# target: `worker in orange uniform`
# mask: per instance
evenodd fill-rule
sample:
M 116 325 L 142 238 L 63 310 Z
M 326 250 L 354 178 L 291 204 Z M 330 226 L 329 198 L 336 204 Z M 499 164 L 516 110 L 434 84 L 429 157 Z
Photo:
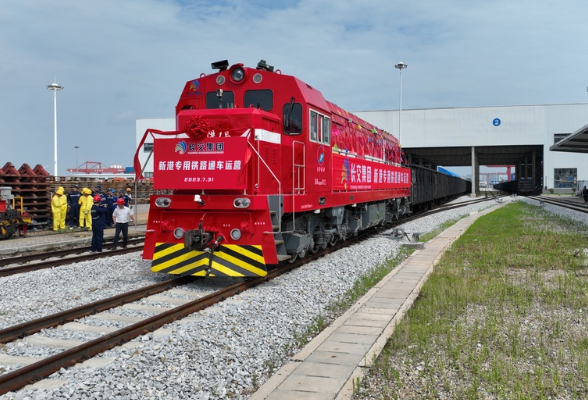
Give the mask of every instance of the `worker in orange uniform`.
M 62 188 L 58 188 L 55 193 L 56 194 L 52 197 L 51 206 L 52 213 L 53 219 L 53 230 L 58 231 L 61 229 L 65 229 L 65 223 L 62 224 L 62 198 L 64 193 Z
M 67 196 L 64 194 L 60 197 L 61 203 L 61 214 L 60 229 L 65 229 L 65 224 L 67 213 L 68 215 L 69 208 L 67 200 Z M 65 194 L 65 189 L 62 187 L 58 187 L 58 191 L 60 191 Z
M 92 229 L 92 224 L 91 211 L 93 204 L 92 191 L 87 188 L 83 188 L 82 192 L 82 196 L 81 196 L 79 201 L 80 207 L 80 215 L 79 220 L 80 228 L 84 228 L 90 230 Z

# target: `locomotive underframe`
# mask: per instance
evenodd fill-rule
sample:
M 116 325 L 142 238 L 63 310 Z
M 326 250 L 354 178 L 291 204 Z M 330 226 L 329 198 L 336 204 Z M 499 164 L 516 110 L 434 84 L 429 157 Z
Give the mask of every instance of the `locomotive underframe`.
M 308 253 L 314 253 L 338 242 L 358 235 L 360 231 L 379 226 L 383 226 L 396 220 L 405 215 L 410 213 L 410 204 L 407 197 L 367 203 L 328 208 L 301 213 L 283 215 L 281 224 L 282 230 L 281 234 L 285 245 L 285 253 L 291 257 L 287 261 L 292 262 L 298 258 L 304 257 Z

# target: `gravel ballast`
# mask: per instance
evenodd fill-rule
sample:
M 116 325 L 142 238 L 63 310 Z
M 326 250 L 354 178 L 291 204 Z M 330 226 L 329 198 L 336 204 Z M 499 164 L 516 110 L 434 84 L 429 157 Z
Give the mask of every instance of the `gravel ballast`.
M 92 368 L 79 366 L 59 371 L 49 378 L 66 382 L 57 388 L 13 392 L 0 396 L 0 400 L 19 399 L 207 399 L 229 398 L 245 399 L 292 355 L 299 351 L 295 346 L 297 334 L 305 331 L 314 318 L 325 315 L 328 306 L 353 287 L 354 282 L 368 270 L 396 255 L 402 243 L 386 235 L 381 235 L 332 254 L 239 295 L 205 311 L 168 325 L 162 334 L 150 333 L 134 340 L 134 346 L 116 348 L 101 354 L 99 358 L 114 359 L 102 367 Z M 151 273 L 148 264 L 136 253 L 96 261 L 84 262 L 47 270 L 0 278 L 0 329 L 158 282 L 170 277 Z M 428 216 L 401 226 L 408 233 L 425 233 L 433 231 L 443 223 L 492 206 L 494 202 L 484 202 Z M 25 341 L 0 346 L 0 354 L 45 356 L 55 353 L 54 349 L 36 348 Z M 93 338 L 97 335 L 59 329 L 47 335 L 61 339 L 81 340 Z M 208 291 L 230 282 L 210 281 L 181 288 L 185 290 Z M 121 327 L 120 322 L 98 320 L 94 317 L 86 317 L 87 324 L 108 327 Z M 119 308 L 114 313 L 131 316 L 143 316 L 147 314 Z M 19 367 L 0 365 L 0 374 Z M 143 302 L 148 305 L 170 307 L 169 304 Z

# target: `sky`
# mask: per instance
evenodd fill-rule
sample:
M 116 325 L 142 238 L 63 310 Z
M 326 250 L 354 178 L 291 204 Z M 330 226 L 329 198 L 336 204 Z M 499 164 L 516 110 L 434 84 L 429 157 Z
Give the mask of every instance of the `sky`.
M 295 76 L 321 91 L 326 99 L 351 112 L 399 109 L 399 71 L 393 66 L 401 61 L 409 66 L 402 73 L 402 109 L 442 108 L 515 105 L 588 103 L 588 2 L 584 0 L 420 0 L 416 1 L 380 0 L 248 0 L 99 0 L 0 0 L 0 167 L 11 161 L 18 169 L 24 162 L 33 167 L 39 163 L 53 174 L 54 146 L 54 95 L 45 87 L 55 82 L 65 88 L 57 93 L 58 175 L 67 175 L 66 169 L 88 161 L 131 166 L 135 150 L 135 123 L 136 119 L 172 117 L 185 82 L 213 72 L 209 64 L 224 59 L 254 67 L 261 58 L 285 74 Z

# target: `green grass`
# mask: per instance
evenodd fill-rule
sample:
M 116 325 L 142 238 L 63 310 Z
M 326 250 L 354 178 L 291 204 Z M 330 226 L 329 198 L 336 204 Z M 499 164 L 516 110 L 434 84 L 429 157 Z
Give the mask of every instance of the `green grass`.
M 362 381 L 355 398 L 410 399 L 448 398 L 453 399 L 584 399 L 588 397 L 588 260 L 582 250 L 587 247 L 586 226 L 549 214 L 542 209 L 519 202 L 513 202 L 477 220 L 447 251 L 422 289 L 420 296 L 396 330 L 368 377 Z

